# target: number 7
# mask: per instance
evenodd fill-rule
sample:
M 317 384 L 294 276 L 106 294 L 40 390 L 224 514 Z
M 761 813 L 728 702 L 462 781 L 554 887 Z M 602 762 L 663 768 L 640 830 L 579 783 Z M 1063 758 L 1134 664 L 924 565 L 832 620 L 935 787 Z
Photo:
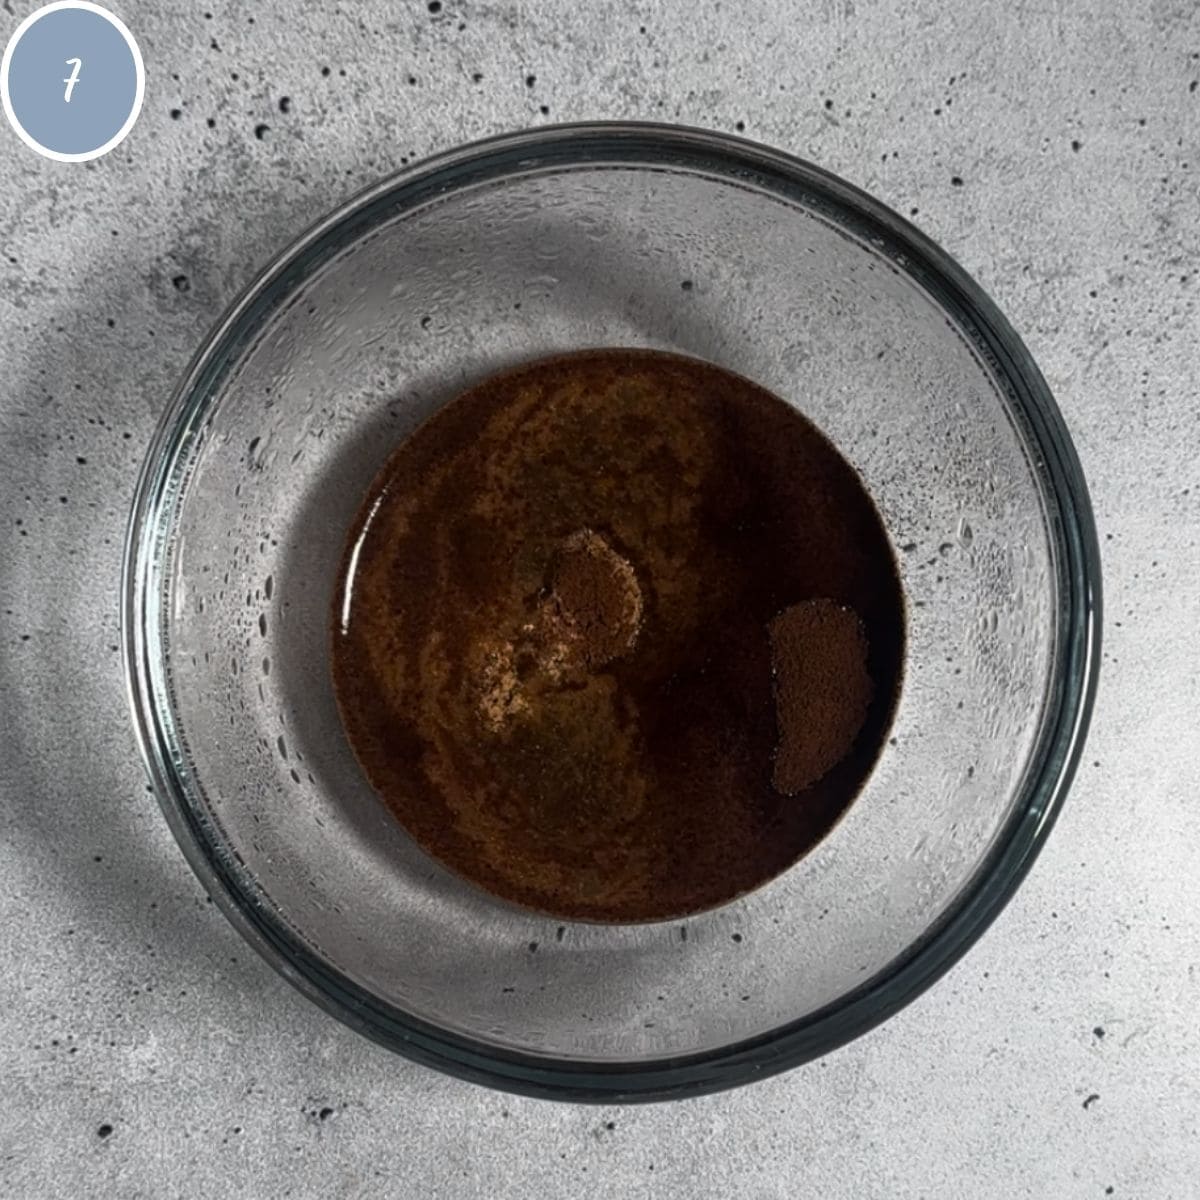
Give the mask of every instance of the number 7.
M 71 75 L 63 81 L 67 84 L 64 99 L 65 102 L 69 103 L 71 99 L 72 91 L 78 80 L 82 64 L 80 58 L 72 58 L 65 61 L 69 65 L 73 65 L 73 69 Z

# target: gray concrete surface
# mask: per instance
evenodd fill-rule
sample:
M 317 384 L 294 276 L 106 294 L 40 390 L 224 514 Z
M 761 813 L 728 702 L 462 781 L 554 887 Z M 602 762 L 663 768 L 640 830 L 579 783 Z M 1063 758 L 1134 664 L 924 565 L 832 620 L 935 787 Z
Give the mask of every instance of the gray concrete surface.
M 1200 661 L 1200 358 L 1196 355 L 1200 285 L 1200 12 L 1191 0 L 973 0 L 851 0 L 497 5 L 464 0 L 342 3 L 149 0 L 116 6 L 140 40 L 149 73 L 144 114 L 124 146 L 87 166 L 44 162 L 0 129 L 0 1080 L 0 1196 L 279 1196 L 825 1198 L 1196 1197 L 1200 1173 Z M 555 120 L 636 115 L 734 129 L 817 160 L 909 214 L 966 265 L 1014 319 L 1055 387 L 1091 482 L 1105 557 L 1108 609 L 1105 675 L 1085 765 L 1061 822 L 1026 886 L 989 934 L 947 978 L 889 1024 L 819 1063 L 738 1092 L 667 1107 L 597 1110 L 523 1100 L 447 1080 L 370 1046 L 307 1004 L 240 943 L 191 877 L 145 787 L 127 720 L 117 645 L 119 540 L 140 456 L 171 387 L 204 330 L 264 259 L 324 210 L 401 163 L 484 133 Z M 3 38 L 32 5 L 7 0 L 0 15 Z

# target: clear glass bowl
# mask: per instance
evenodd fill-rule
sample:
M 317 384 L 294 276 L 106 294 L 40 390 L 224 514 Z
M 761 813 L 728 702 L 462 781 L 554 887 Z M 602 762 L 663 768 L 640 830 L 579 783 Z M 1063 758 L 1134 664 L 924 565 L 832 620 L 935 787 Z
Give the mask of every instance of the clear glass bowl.
M 814 1057 L 881 1021 L 929 985 L 975 940 L 1011 894 L 1046 836 L 1080 754 L 1098 662 L 1099 572 L 1094 526 L 1079 465 L 1045 382 L 1017 336 L 979 288 L 927 238 L 869 196 L 803 161 L 734 138 L 671 127 L 619 124 L 550 128 L 491 140 L 440 156 L 374 187 L 308 232 L 261 275 L 208 337 L 162 421 L 139 484 L 126 554 L 123 616 L 129 688 L 142 748 L 165 813 L 194 869 L 245 938 L 302 991 L 345 1022 L 395 1050 L 458 1075 L 526 1093 L 605 1101 L 684 1095 L 739 1084 Z M 877 502 L 901 563 L 910 615 L 906 677 L 890 741 L 854 806 L 815 850 L 779 878 L 735 902 L 684 921 L 621 926 L 564 923 L 504 905 L 449 874 L 418 850 L 370 791 L 347 746 L 334 705 L 328 659 L 330 603 L 345 532 L 373 476 L 397 441 L 446 400 L 497 368 L 552 352 L 603 345 L 660 347 L 710 360 L 763 384 L 813 419 L 856 467 Z

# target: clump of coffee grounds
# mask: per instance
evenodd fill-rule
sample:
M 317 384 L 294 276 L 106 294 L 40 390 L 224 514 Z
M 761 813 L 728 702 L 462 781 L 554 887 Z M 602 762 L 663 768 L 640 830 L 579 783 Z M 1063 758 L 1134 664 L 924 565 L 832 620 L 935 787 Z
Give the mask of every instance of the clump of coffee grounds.
M 632 650 L 641 625 L 643 602 L 635 572 L 629 561 L 616 552 L 603 536 L 591 530 L 581 530 L 565 539 L 554 559 L 548 599 L 556 622 L 585 668 L 593 671 Z
M 564 687 L 587 688 L 588 676 L 633 650 L 641 627 L 643 602 L 634 567 L 597 532 L 585 528 L 563 539 L 552 551 L 547 583 L 538 598 L 531 618 L 511 637 L 498 636 L 487 643 L 486 659 L 479 674 L 479 708 L 490 729 L 499 732 L 514 723 L 549 692 Z
M 792 796 L 814 785 L 849 753 L 867 717 L 874 690 L 868 670 L 868 643 L 862 622 L 853 610 L 825 598 L 791 605 L 772 620 L 769 627 L 779 742 L 774 761 L 773 784 L 778 791 Z

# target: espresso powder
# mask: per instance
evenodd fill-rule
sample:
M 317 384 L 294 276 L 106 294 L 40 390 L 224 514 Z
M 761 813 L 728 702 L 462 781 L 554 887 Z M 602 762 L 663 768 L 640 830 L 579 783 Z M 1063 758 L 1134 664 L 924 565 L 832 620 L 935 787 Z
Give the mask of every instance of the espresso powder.
M 769 623 L 779 742 L 774 760 L 773 785 L 784 794 L 798 793 L 818 781 L 848 753 L 866 719 L 874 686 L 867 668 L 868 643 L 858 614 L 825 598 L 790 606 Z
M 332 673 L 350 745 L 384 802 L 426 851 L 469 880 L 512 902 L 570 919 L 637 921 L 683 915 L 730 900 L 782 872 L 824 835 L 852 800 L 878 754 L 894 707 L 903 653 L 903 604 L 895 564 L 879 516 L 851 468 L 815 428 L 783 402 L 748 381 L 702 362 L 654 352 L 603 350 L 545 360 L 487 380 L 445 407 L 398 448 L 373 486 L 350 534 L 334 613 Z

